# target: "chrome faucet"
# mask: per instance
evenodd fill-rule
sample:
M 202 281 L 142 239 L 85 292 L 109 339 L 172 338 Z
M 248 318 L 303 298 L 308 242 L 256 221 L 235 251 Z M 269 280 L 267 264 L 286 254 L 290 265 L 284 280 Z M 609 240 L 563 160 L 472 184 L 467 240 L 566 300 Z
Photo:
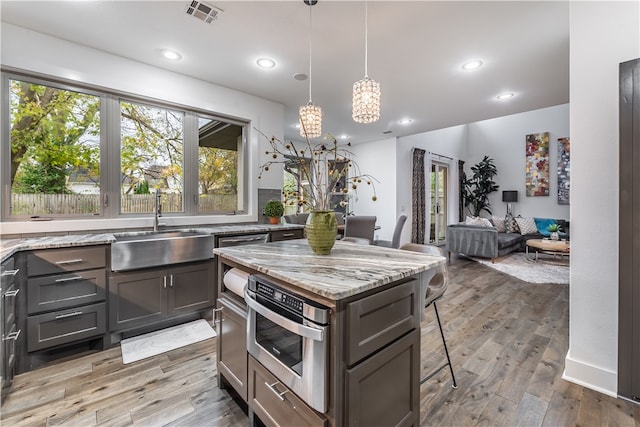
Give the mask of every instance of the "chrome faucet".
M 159 219 L 162 215 L 161 198 L 161 193 L 160 189 L 157 189 L 155 194 L 154 213 L 153 230 L 154 232 L 158 231 L 159 223 Z

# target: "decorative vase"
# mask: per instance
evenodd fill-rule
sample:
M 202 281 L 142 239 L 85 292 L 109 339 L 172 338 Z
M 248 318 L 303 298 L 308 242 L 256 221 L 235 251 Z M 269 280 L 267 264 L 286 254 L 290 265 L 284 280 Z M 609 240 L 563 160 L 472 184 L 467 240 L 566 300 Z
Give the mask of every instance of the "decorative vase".
M 321 255 L 328 255 L 335 243 L 337 231 L 337 223 L 334 211 L 311 211 L 308 217 L 305 227 L 306 236 L 309 244 L 314 254 Z
M 550 235 L 550 239 L 553 240 L 559 240 L 559 233 L 557 232 L 551 232 Z

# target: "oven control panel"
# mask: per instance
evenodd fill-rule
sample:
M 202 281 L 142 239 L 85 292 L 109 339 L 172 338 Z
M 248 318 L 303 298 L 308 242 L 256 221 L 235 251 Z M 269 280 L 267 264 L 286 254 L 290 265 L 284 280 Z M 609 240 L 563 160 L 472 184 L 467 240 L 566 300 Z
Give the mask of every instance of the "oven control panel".
M 284 306 L 299 314 L 302 314 L 304 301 L 301 299 L 293 296 L 279 289 L 269 285 L 262 283 L 258 282 L 256 291 L 259 294 L 279 303 L 279 304 Z

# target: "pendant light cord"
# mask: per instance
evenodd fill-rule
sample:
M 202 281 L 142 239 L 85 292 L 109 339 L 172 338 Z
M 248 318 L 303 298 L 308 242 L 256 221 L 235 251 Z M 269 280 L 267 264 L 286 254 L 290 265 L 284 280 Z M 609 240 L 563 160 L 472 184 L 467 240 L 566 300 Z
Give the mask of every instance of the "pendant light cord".
M 312 104 L 312 95 L 311 97 L 312 91 L 312 8 L 313 4 L 309 4 L 309 103 Z
M 369 78 L 368 77 L 368 3 L 369 2 L 365 1 L 365 79 Z

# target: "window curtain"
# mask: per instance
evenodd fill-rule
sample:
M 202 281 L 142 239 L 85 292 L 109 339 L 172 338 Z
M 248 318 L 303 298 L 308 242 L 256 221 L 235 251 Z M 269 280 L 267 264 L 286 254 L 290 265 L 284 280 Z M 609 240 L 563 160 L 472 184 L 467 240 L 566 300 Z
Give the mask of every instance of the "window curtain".
M 411 242 L 414 243 L 424 244 L 425 238 L 426 203 L 425 193 L 426 189 L 425 182 L 425 150 L 413 148 L 412 173 L 412 223 Z
M 459 178 L 458 179 L 459 189 L 458 193 L 459 201 L 458 205 L 459 207 L 459 216 L 458 221 L 460 222 L 464 221 L 465 216 L 464 215 L 464 196 L 463 198 L 464 190 L 464 183 L 466 179 L 466 175 L 464 171 L 464 161 L 458 159 L 458 174 Z

